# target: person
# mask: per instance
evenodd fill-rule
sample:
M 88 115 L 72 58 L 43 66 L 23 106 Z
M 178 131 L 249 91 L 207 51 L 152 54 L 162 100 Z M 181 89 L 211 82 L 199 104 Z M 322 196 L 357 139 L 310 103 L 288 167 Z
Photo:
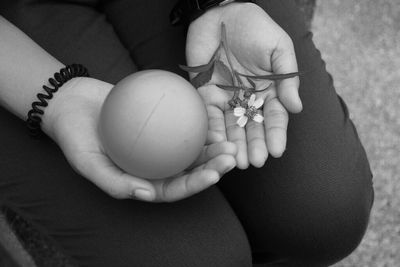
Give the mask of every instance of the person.
M 254 263 L 263 263 L 269 266 L 327 266 L 349 255 L 357 246 L 365 233 L 373 200 L 372 176 L 366 155 L 343 100 L 336 94 L 332 80 L 293 1 L 264 0 L 253 3 L 234 2 L 208 10 L 189 25 L 186 36 L 184 26 L 170 26 L 169 15 L 176 0 L 154 1 L 100 1 L 96 0 L 50 1 L 1 1 L 0 8 L 0 77 L 1 129 L 0 202 L 23 217 L 46 236 L 79 266 L 250 266 Z M 114 84 L 129 74 L 142 69 L 164 69 L 188 77 L 178 66 L 186 61 L 190 67 L 207 63 L 219 42 L 221 21 L 225 24 L 235 68 L 252 74 L 287 73 L 299 70 L 307 71 L 304 75 L 277 82 L 268 93 L 262 94 L 264 123 L 250 122 L 243 128 L 236 125 L 232 110 L 226 106 L 230 93 L 209 84 L 199 88 L 209 114 L 209 132 L 208 141 L 194 169 L 185 170 L 183 174 L 153 182 L 128 175 L 116 167 L 103 152 L 96 130 L 96 123 L 102 103 Z M 36 94 L 43 91 L 40 86 L 65 65 L 73 62 L 81 63 L 88 68 L 92 78 L 74 78 L 61 87 L 45 109 L 41 125 L 46 137 L 36 141 L 27 135 L 24 121 Z

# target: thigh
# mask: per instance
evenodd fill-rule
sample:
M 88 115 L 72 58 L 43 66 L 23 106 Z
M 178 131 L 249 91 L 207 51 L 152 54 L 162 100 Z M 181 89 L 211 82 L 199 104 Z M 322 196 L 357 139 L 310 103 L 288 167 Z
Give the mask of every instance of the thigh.
M 0 192 L 3 205 L 15 211 L 54 243 L 56 247 L 80 266 L 227 266 L 251 266 L 251 253 L 245 233 L 231 208 L 216 187 L 212 188 L 186 200 L 168 204 L 160 204 L 148 203 L 131 200 L 117 200 L 110 197 L 72 170 L 56 146 L 49 141 L 33 141 L 25 136 L 25 125 L 1 111 L 0 120 L 8 123 L 7 131 L 1 133 L 1 139 L 8 144 L 3 146 L 8 152 L 0 151 L 0 157 L 5 165 L 1 165 Z
M 312 35 L 307 29 L 293 1 L 272 1 L 256 1 L 279 24 L 288 32 L 294 42 L 299 69 L 308 73 L 301 77 L 300 96 L 303 102 L 304 110 L 299 114 L 290 114 L 287 149 L 280 159 L 269 158 L 265 166 L 259 169 L 251 168 L 243 171 L 235 170 L 222 179 L 219 186 L 236 212 L 246 230 L 251 244 L 255 259 L 260 261 L 272 258 L 277 258 L 302 262 L 309 266 L 314 262 L 324 264 L 331 263 L 345 257 L 358 245 L 365 231 L 373 198 L 372 177 L 366 156 L 344 102 L 336 94 L 331 76 L 327 72 L 319 52 L 313 44 Z
M 108 19 L 112 24 L 122 41 L 129 50 L 131 56 L 139 69 L 163 69 L 177 73 L 187 78 L 187 74 L 179 68 L 179 64 L 185 64 L 185 30 L 183 26 L 172 26 L 169 21 L 169 14 L 176 0 L 165 0 L 161 1 L 157 0 L 136 1 L 128 0 L 111 0 L 102 2 L 102 8 Z
M 188 199 L 174 203 L 166 204 L 147 203 L 131 200 L 116 200 L 108 196 L 88 181 L 74 172 L 57 146 L 50 139 L 34 140 L 28 138 L 24 122 L 0 108 L 0 122 L 5 126 L 0 133 L 1 148 L 0 155 L 2 162 L 0 166 L 0 201 L 26 219 L 55 243 L 58 248 L 74 259 L 82 266 L 251 266 L 251 256 L 247 238 L 241 225 L 229 205 L 216 186 Z M 131 61 L 126 50 L 104 17 L 89 6 L 62 6 L 61 2 L 55 5 L 30 5 L 23 9 L 16 4 L 17 10 L 10 6 L 1 14 L 21 28 L 41 45 L 64 62 L 80 62 L 87 65 L 95 77 L 112 82 L 135 70 L 135 66 Z M 67 28 L 66 21 L 71 23 Z M 73 41 L 68 39 L 75 36 Z

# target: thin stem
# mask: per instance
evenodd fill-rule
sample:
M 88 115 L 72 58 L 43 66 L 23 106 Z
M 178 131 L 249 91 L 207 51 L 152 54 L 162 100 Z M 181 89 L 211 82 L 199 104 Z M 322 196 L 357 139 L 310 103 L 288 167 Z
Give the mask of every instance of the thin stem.
M 235 80 L 238 85 L 242 87 L 243 83 L 240 78 L 233 66 L 233 64 L 230 57 L 230 52 L 231 54 L 229 47 L 227 43 L 227 39 L 226 28 L 224 23 L 221 23 L 221 43 L 226 55 L 227 60 L 233 74 L 234 79 L 233 81 L 235 86 Z M 238 98 L 239 94 L 239 90 L 235 90 L 237 91 L 234 91 L 234 95 L 232 99 L 234 99 Z
M 236 73 L 239 75 L 247 78 L 256 79 L 276 80 L 281 80 L 294 77 L 296 76 L 300 76 L 306 73 L 304 72 L 291 72 L 293 73 L 279 74 L 260 75 L 246 75 L 248 74 Z
M 230 56 L 230 50 L 228 45 L 227 42 L 226 28 L 224 23 L 221 23 L 221 43 L 224 50 L 225 51 L 227 60 L 229 65 L 231 69 L 234 74 L 234 77 L 237 78 L 235 74 L 236 72 L 236 71 L 233 66 Z

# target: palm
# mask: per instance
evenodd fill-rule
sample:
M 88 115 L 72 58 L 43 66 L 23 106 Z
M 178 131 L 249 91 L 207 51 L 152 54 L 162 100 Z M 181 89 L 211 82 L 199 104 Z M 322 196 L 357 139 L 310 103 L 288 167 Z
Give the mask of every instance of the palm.
M 228 66 L 241 73 L 253 75 L 263 75 L 271 73 L 287 73 L 297 71 L 297 66 L 291 41 L 287 34 L 260 8 L 253 4 L 231 4 L 225 7 L 211 10 L 191 24 L 188 33 L 186 50 L 188 65 L 193 66 L 200 65 L 208 62 L 219 45 L 221 36 L 221 21 L 226 25 L 230 64 L 227 60 L 226 55 L 222 54 L 222 59 Z M 286 145 L 286 132 L 288 117 L 287 110 L 298 113 L 301 109 L 301 103 L 297 95 L 298 77 L 282 81 L 278 85 L 272 84 L 269 90 L 256 95 L 264 100 L 263 114 L 265 118 L 265 123 L 261 124 L 253 122 L 248 123 L 245 129 L 236 126 L 237 117 L 233 116 L 233 112 L 226 103 L 231 99 L 233 93 L 215 88 L 204 87 L 200 91 L 207 104 L 219 108 L 219 125 L 209 125 L 220 132 L 222 128 L 226 128 L 226 139 L 236 143 L 239 149 L 237 160 L 239 168 L 246 168 L 249 163 L 259 167 L 263 165 L 269 154 L 278 158 L 283 152 Z M 221 75 L 215 72 L 210 83 L 221 83 Z M 257 90 L 267 87 L 270 81 L 256 82 Z M 218 98 L 219 104 L 214 100 Z M 248 82 L 244 78 L 244 83 Z
M 80 88 L 68 88 L 67 93 L 61 94 L 59 99 L 53 102 L 58 109 L 56 119 L 53 124 L 54 132 L 51 136 L 58 144 L 63 151 L 68 161 L 74 169 L 110 195 L 116 198 L 128 198 L 133 196 L 133 192 L 137 189 L 145 189 L 153 194 L 151 201 L 166 202 L 175 201 L 192 195 L 212 185 L 226 172 L 236 165 L 233 156 L 236 152 L 236 147 L 230 142 L 220 142 L 211 133 L 208 137 L 207 144 L 199 157 L 192 167 L 178 175 L 160 180 L 148 180 L 133 176 L 125 172 L 116 166 L 105 153 L 98 134 L 97 128 L 102 104 L 113 85 L 92 79 L 87 79 L 80 83 Z

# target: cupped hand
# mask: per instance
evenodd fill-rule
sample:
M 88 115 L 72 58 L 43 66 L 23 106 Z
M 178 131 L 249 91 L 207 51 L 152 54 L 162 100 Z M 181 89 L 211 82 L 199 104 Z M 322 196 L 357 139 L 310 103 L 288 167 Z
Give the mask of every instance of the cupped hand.
M 221 42 L 221 24 L 225 24 L 229 55 L 223 54 L 221 60 L 231 69 L 243 74 L 252 75 L 283 74 L 297 72 L 298 70 L 293 44 L 287 33 L 269 17 L 267 13 L 257 5 L 250 3 L 232 3 L 225 6 L 211 9 L 190 24 L 188 31 L 186 49 L 187 62 L 189 66 L 198 66 L 208 63 Z M 199 91 L 212 113 L 213 121 L 210 125 L 210 130 L 225 136 L 226 140 L 234 142 L 238 148 L 236 159 L 238 167 L 244 169 L 251 164 L 257 167 L 263 166 L 269 154 L 275 157 L 280 157 L 286 148 L 286 136 L 288 121 L 288 111 L 295 113 L 302 111 L 302 104 L 298 94 L 299 78 L 295 77 L 275 82 L 264 80 L 256 80 L 256 89 L 263 89 L 269 86 L 268 90 L 256 93 L 257 97 L 264 100 L 263 110 L 264 122 L 260 123 L 250 120 L 244 129 L 237 124 L 238 117 L 234 116 L 233 110 L 227 103 L 232 97 L 233 93 L 214 86 L 203 86 Z M 216 71 L 208 84 L 217 84 L 222 82 L 221 75 Z M 243 77 L 244 83 L 249 84 L 248 80 Z M 231 62 L 227 59 L 228 55 Z
M 75 78 L 64 85 L 49 103 L 44 116 L 42 125 L 43 131 L 53 139 L 61 148 L 71 166 L 80 174 L 92 182 L 112 197 L 120 199 L 133 198 L 145 201 L 156 202 L 170 202 L 186 198 L 203 190 L 214 184 L 221 178 L 223 174 L 234 168 L 236 163 L 234 156 L 237 151 L 236 146 L 230 142 L 223 142 L 210 132 L 207 142 L 201 154 L 196 161 L 190 168 L 175 176 L 157 180 L 149 180 L 133 176 L 125 172 L 115 165 L 105 153 L 97 132 L 97 127 L 102 104 L 113 85 L 98 80 L 87 78 Z

